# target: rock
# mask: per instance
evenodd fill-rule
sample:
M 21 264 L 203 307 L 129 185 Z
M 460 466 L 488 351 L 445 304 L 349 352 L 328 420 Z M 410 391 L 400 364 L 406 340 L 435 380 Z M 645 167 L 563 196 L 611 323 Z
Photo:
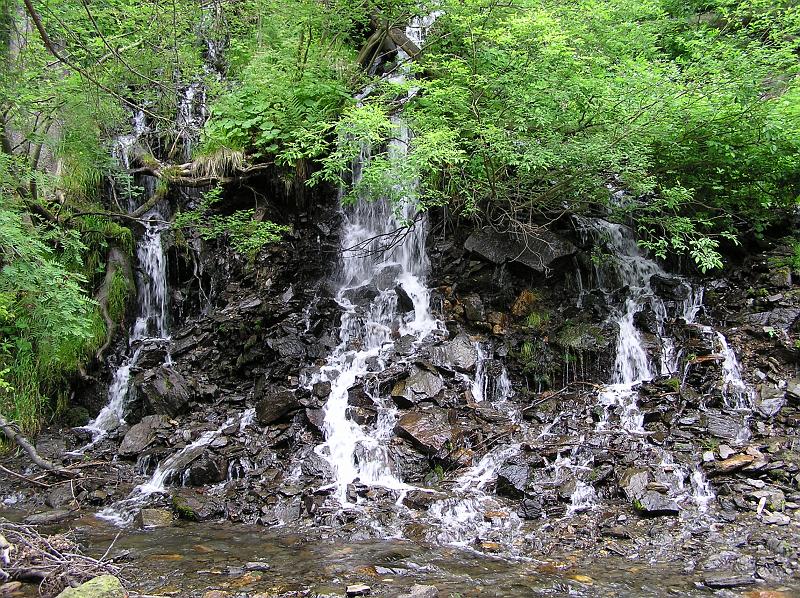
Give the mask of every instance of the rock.
M 786 396 L 792 399 L 796 402 L 800 401 L 800 378 L 792 378 L 788 383 L 786 389 Z
M 654 310 L 648 305 L 647 305 L 634 314 L 634 324 L 641 330 L 653 334 L 658 334 L 659 327 L 658 318 Z
M 735 450 L 729 446 L 725 444 L 720 444 L 718 448 L 719 454 L 723 460 L 728 458 L 732 455 L 735 454 Z
M 511 233 L 501 233 L 487 227 L 474 232 L 469 236 L 464 245 L 466 250 L 481 256 L 488 261 L 497 264 L 508 262 L 515 262 L 526 266 L 539 273 L 545 273 L 552 262 L 560 258 L 576 254 L 576 248 L 568 241 L 543 228 L 534 235 L 517 236 Z
M 171 417 L 184 413 L 188 410 L 190 399 L 192 395 L 189 384 L 182 374 L 167 365 L 160 366 L 143 372 L 135 377 L 134 384 L 140 396 L 144 397 L 144 401 L 148 412 L 152 414 L 163 414 Z
M 266 342 L 267 346 L 283 358 L 296 361 L 303 360 L 306 356 L 306 346 L 297 336 L 291 335 L 275 339 L 268 339 Z
M 250 561 L 245 563 L 244 567 L 246 571 L 269 571 L 269 563 L 262 561 Z
M 717 589 L 739 587 L 747 585 L 752 585 L 756 581 L 751 577 L 746 575 L 742 575 L 730 573 L 716 573 L 707 576 L 704 578 L 703 583 L 710 588 Z
M 460 333 L 455 338 L 448 342 L 433 348 L 431 358 L 434 364 L 446 368 L 452 368 L 462 372 L 468 373 L 474 371 L 477 364 L 478 357 L 476 347 L 465 333 Z
M 691 290 L 689 286 L 680 279 L 659 274 L 653 274 L 650 278 L 650 286 L 656 294 L 664 299 L 675 301 L 681 301 L 688 298 Z
M 313 384 L 312 391 L 313 395 L 321 399 L 325 399 L 330 395 L 331 389 L 331 381 L 321 381 Z
M 348 289 L 342 292 L 342 296 L 348 300 L 354 305 L 363 307 L 368 305 L 379 295 L 379 291 L 374 284 L 368 283 L 353 289 Z
M 119 579 L 111 575 L 101 575 L 90 580 L 74 588 L 67 588 L 60 593 L 56 598 L 127 598 L 128 594 L 122 585 Z
M 632 467 L 625 470 L 619 482 L 619 486 L 623 490 L 637 512 L 650 516 L 677 515 L 680 510 L 676 502 L 664 494 L 652 488 L 652 474 L 648 469 Z
M 441 392 L 444 387 L 444 383 L 438 373 L 432 372 L 415 366 L 408 377 L 397 382 L 391 392 L 391 396 L 400 407 L 407 407 L 415 405 L 421 401 L 435 398 Z
M 448 496 L 443 493 L 419 489 L 412 489 L 404 495 L 402 502 L 405 506 L 418 510 L 427 510 L 433 502 L 443 500 Z
M 181 488 L 176 491 L 172 498 L 173 507 L 179 518 L 191 521 L 205 521 L 218 518 L 224 515 L 224 504 L 214 498 L 188 488 Z
M 434 586 L 420 585 L 413 585 L 407 594 L 403 594 L 398 598 L 438 598 L 440 594 L 438 589 Z
M 220 455 L 207 450 L 201 453 L 188 469 L 187 481 L 189 485 L 196 486 L 206 486 L 224 481 L 227 477 L 227 469 L 228 463 L 226 458 Z
M 311 428 L 312 428 L 320 434 L 324 434 L 324 426 L 325 414 L 323 409 L 311 409 L 307 408 L 305 411 L 306 418 Z
M 79 507 L 77 500 L 80 494 L 77 490 L 73 488 L 73 484 L 61 484 L 53 487 L 53 489 L 49 492 L 46 500 L 46 504 L 53 509 L 61 509 Z
M 484 307 L 481 299 L 479 295 L 472 293 L 461 298 L 461 303 L 464 308 L 465 317 L 472 322 L 483 322 L 485 319 Z
M 168 527 L 173 526 L 173 513 L 169 510 L 165 509 L 145 508 L 140 511 L 136 517 L 136 522 L 139 527 L 143 529 L 148 529 Z
M 303 474 L 312 478 L 325 480 L 330 479 L 333 475 L 333 471 L 329 462 L 322 456 L 311 450 L 303 457 L 301 465 L 301 470 Z
M 709 410 L 707 413 L 707 427 L 710 434 L 716 437 L 732 442 L 737 442 L 741 437 L 743 429 L 741 422 L 731 416 L 718 411 Z
M 209 590 L 203 594 L 202 598 L 230 598 L 231 594 L 228 592 L 220 590 Z
M 53 509 L 55 510 L 41 512 L 30 515 L 24 518 L 24 523 L 32 525 L 47 525 L 57 523 L 68 519 L 73 513 L 73 511 L 64 509 Z
M 400 264 L 390 264 L 385 266 L 376 274 L 374 276 L 372 281 L 376 289 L 382 291 L 390 289 L 396 286 L 398 276 L 402 273 L 402 268 Z
M 346 587 L 346 596 L 350 597 L 357 596 L 362 596 L 369 595 L 371 591 L 371 587 L 364 584 L 354 584 Z
M 432 455 L 439 453 L 445 446 L 452 441 L 453 432 L 448 420 L 446 411 L 437 407 L 424 410 L 410 412 L 403 415 L 397 423 L 395 429 L 396 433 L 409 439 L 413 445 L 427 454 Z
M 410 296 L 401 285 L 397 285 L 394 290 L 397 295 L 397 307 L 399 312 L 404 313 L 414 311 L 414 304 L 412 299 Z
M 523 317 L 528 315 L 535 304 L 538 296 L 532 291 L 528 289 L 524 289 L 516 299 L 511 309 L 512 315 L 516 317 Z
M 510 462 L 501 466 L 497 474 L 496 490 L 497 494 L 513 498 L 522 498 L 526 491 L 529 478 L 529 466 L 525 463 Z
M 761 384 L 758 388 L 758 394 L 755 407 L 760 414 L 767 418 L 775 416 L 783 408 L 786 403 L 786 391 L 767 384 Z
M 296 410 L 300 409 L 302 406 L 294 391 L 281 387 L 268 387 L 259 389 L 259 385 L 257 383 L 256 393 L 261 393 L 263 397 L 256 404 L 256 415 L 258 422 L 264 425 L 269 425 L 279 420 L 289 413 Z
M 20 596 L 23 588 L 22 582 L 16 581 L 12 581 L 6 583 L 0 584 L 0 596 Z
M 76 427 L 85 426 L 91 419 L 89 412 L 85 407 L 75 406 L 68 409 L 64 415 L 64 422 L 71 427 Z
M 169 425 L 169 418 L 164 415 L 153 415 L 142 418 L 141 422 L 132 426 L 125 436 L 118 450 L 118 454 L 123 457 L 138 457 L 154 440 L 159 429 L 164 428 Z
M 730 473 L 741 469 L 755 460 L 755 457 L 750 455 L 739 454 L 717 463 L 714 473 L 723 474 Z

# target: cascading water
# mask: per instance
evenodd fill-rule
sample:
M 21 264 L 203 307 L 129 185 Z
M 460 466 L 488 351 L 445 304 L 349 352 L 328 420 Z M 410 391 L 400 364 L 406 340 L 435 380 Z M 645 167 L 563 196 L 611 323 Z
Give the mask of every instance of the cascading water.
M 343 310 L 339 332 L 340 343 L 311 382 L 330 381 L 331 389 L 325 408 L 324 429 L 326 441 L 316 449 L 332 466 L 338 498 L 343 506 L 347 501 L 347 485 L 358 479 L 360 483 L 399 489 L 408 487 L 395 476 L 386 445 L 394 426 L 395 408 L 376 394 L 372 397 L 378 408 L 377 425 L 370 431 L 348 417 L 348 390 L 371 369 L 370 363 L 376 360 L 382 368 L 390 358 L 393 338 L 411 335 L 417 343 L 441 326 L 430 310 L 430 294 L 423 281 L 429 267 L 424 245 L 427 231 L 425 218 L 417 216 L 414 198 L 414 181 L 399 175 L 395 191 L 401 198 L 400 209 L 387 198 L 360 198 L 356 204 L 345 208 L 341 239 L 342 258 L 337 280 L 336 300 Z M 408 128 L 396 117 L 394 123 L 398 131 L 389 148 L 389 159 L 400 171 L 410 138 Z M 358 185 L 364 166 L 370 161 L 370 148 L 364 147 L 352 166 L 353 185 Z M 421 25 L 411 25 L 407 30 L 408 36 L 422 39 Z M 399 60 L 404 61 L 403 51 L 398 49 Z
M 166 225 L 161 207 L 157 204 L 143 216 L 144 232 L 139 238 L 136 245 L 138 302 L 139 313 L 131 329 L 127 355 L 113 373 L 108 393 L 108 401 L 95 418 L 83 428 L 92 433 L 92 441 L 77 451 L 82 452 L 100 440 L 109 432 L 123 423 L 127 397 L 129 392 L 131 372 L 139 359 L 144 341 L 166 344 L 168 340 L 168 296 L 166 258 L 162 243 L 162 233 Z M 115 148 L 115 154 L 123 165 L 129 168 L 131 151 L 139 139 L 147 131 L 143 113 L 138 113 L 134 118 L 134 134 L 118 138 Z M 147 201 L 155 192 L 152 180 L 146 176 L 143 202 Z M 131 211 L 138 206 L 131 199 Z

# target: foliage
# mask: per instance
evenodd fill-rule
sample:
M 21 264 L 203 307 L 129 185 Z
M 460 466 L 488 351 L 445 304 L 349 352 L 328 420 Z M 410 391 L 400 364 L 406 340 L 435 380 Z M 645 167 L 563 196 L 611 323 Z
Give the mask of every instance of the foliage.
M 204 193 L 199 203 L 194 209 L 179 213 L 172 224 L 175 229 L 194 228 L 204 240 L 217 239 L 225 234 L 235 250 L 250 257 L 255 256 L 265 245 L 279 240 L 282 234 L 289 231 L 289 227 L 276 224 L 270 221 L 259 221 L 254 218 L 254 210 L 238 210 L 229 215 L 213 213 L 213 209 L 217 206 L 222 198 L 222 187 L 217 187 Z

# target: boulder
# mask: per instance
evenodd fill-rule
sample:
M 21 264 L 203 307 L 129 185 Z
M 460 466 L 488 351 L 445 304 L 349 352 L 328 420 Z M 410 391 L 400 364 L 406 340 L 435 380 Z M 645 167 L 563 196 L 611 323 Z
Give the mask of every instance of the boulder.
M 653 479 L 651 472 L 644 468 L 632 467 L 625 470 L 620 478 L 619 485 L 637 512 L 650 516 L 679 515 L 680 509 L 676 502 L 666 495 L 651 488 L 650 484 Z
M 29 515 L 23 520 L 25 524 L 34 525 L 48 525 L 61 522 L 73 515 L 74 511 L 63 509 L 55 509 L 53 510 L 36 513 Z
M 438 373 L 433 372 L 414 366 L 410 375 L 406 378 L 398 381 L 394 386 L 391 392 L 391 396 L 400 407 L 407 407 L 415 405 L 421 401 L 432 399 L 438 395 L 444 387 L 444 383 Z
M 444 368 L 457 370 L 462 372 L 469 373 L 475 370 L 478 358 L 477 350 L 474 344 L 465 333 L 460 333 L 452 340 L 432 349 L 431 358 L 432 362 L 436 365 Z
M 786 391 L 767 384 L 761 384 L 758 389 L 759 391 L 756 400 L 755 408 L 764 417 L 769 418 L 777 415 L 784 406 L 786 402 Z
M 118 450 L 118 454 L 122 457 L 137 457 L 152 443 L 156 436 L 156 432 L 160 429 L 165 428 L 169 423 L 169 418 L 163 415 L 153 415 L 142 418 L 141 422 L 132 426 L 125 436 Z
M 526 463 L 522 462 L 511 461 L 501 466 L 497 474 L 496 491 L 498 495 L 516 499 L 524 497 L 529 479 L 529 467 Z
M 743 430 L 743 424 L 737 419 L 732 416 L 716 410 L 709 410 L 706 415 L 707 426 L 709 434 L 718 438 L 732 442 L 737 442 L 742 438 Z
M 356 288 L 347 289 L 342 292 L 342 296 L 356 306 L 360 306 L 364 307 L 370 304 L 379 294 L 378 288 L 374 284 L 368 283 Z
M 119 579 L 111 575 L 101 575 L 82 584 L 74 588 L 68 588 L 59 593 L 57 598 L 127 598 L 128 594 L 122 585 Z
M 302 405 L 294 391 L 281 387 L 266 386 L 262 378 L 262 384 L 257 384 L 256 393 L 263 396 L 256 404 L 256 415 L 258 422 L 265 426 L 274 423 L 293 411 L 300 409 Z
M 650 278 L 650 285 L 655 294 L 664 299 L 675 301 L 681 301 L 686 299 L 690 296 L 691 289 L 685 282 L 678 278 L 673 277 L 660 274 L 653 274 Z
M 399 312 L 404 313 L 414 311 L 414 305 L 413 300 L 410 296 L 401 285 L 397 285 L 394 290 L 397 295 L 397 308 Z
M 306 345 L 296 336 L 292 335 L 288 335 L 283 337 L 273 339 L 269 339 L 265 342 L 269 348 L 278 354 L 281 358 L 293 360 L 303 360 L 306 356 Z
M 449 423 L 446 410 L 435 408 L 430 408 L 425 410 L 415 411 L 404 414 L 398 421 L 395 428 L 396 433 L 408 439 L 416 448 L 429 455 L 435 455 L 444 449 L 453 440 L 453 430 Z
M 388 264 L 381 269 L 373 278 L 373 283 L 376 289 L 382 291 L 390 289 L 397 285 L 397 280 L 402 271 L 402 266 L 399 264 Z
M 146 508 L 141 510 L 136 517 L 136 522 L 139 527 L 143 529 L 151 529 L 156 528 L 169 527 L 173 525 L 173 512 L 167 509 Z
M 544 273 L 553 261 L 577 253 L 574 245 L 565 239 L 543 228 L 534 235 L 515 235 L 508 232 L 504 233 L 498 232 L 490 228 L 484 228 L 474 232 L 469 236 L 464 245 L 465 249 L 480 256 L 490 262 L 497 264 L 512 262 L 521 264 L 537 272 Z
M 143 396 L 147 411 L 152 414 L 162 414 L 172 417 L 187 411 L 192 393 L 189 383 L 182 374 L 166 365 L 161 366 L 142 372 L 135 377 L 134 383 L 140 396 Z
M 224 506 L 221 502 L 214 498 L 191 489 L 187 488 L 180 488 L 173 494 L 172 499 L 173 509 L 180 519 L 192 521 L 205 521 L 218 518 L 223 516 L 225 511 Z
M 485 319 L 485 310 L 481 299 L 479 295 L 472 293 L 461 298 L 461 304 L 463 305 L 465 317 L 472 322 L 483 322 Z
M 189 485 L 196 486 L 205 486 L 221 482 L 227 480 L 227 469 L 228 463 L 226 458 L 222 456 L 206 450 L 202 455 L 197 458 L 188 469 L 188 473 L 187 480 Z

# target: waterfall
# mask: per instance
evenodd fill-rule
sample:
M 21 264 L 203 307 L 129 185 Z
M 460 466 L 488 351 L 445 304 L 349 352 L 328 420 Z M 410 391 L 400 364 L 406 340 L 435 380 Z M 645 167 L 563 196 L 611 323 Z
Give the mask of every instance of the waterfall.
M 416 213 L 415 183 L 400 175 L 410 140 L 409 128 L 396 116 L 393 120 L 397 132 L 388 149 L 389 158 L 398 173 L 394 192 L 402 199 L 397 206 L 387 198 L 361 197 L 354 205 L 343 208 L 341 243 L 342 258 L 336 278 L 336 300 L 343 311 L 339 333 L 340 342 L 312 382 L 327 381 L 331 382 L 331 391 L 324 409 L 325 442 L 315 450 L 329 461 L 334 473 L 337 496 L 342 505 L 346 504 L 347 485 L 357 480 L 361 483 L 399 489 L 408 487 L 396 477 L 387 449 L 387 443 L 393 432 L 396 411 L 392 403 L 376 395 L 372 396 L 378 408 L 378 423 L 371 431 L 348 418 L 348 392 L 369 370 L 369 362 L 376 360 L 385 368 L 394 338 L 411 335 L 417 343 L 441 327 L 430 309 L 430 293 L 424 281 L 429 266 L 425 248 L 427 225 L 425 217 Z M 353 184 L 358 185 L 364 168 L 370 161 L 370 148 L 365 146 L 351 167 Z M 421 43 L 424 24 L 415 22 L 407 28 L 407 35 Z M 399 48 L 398 59 L 403 63 L 409 57 Z M 395 80 L 405 80 L 406 73 L 402 69 Z
M 726 407 L 739 410 L 751 410 L 753 395 L 752 390 L 742 378 L 741 368 L 735 353 L 727 341 L 723 333 L 716 331 L 716 337 L 723 360 L 722 366 L 723 380 L 722 392 Z

